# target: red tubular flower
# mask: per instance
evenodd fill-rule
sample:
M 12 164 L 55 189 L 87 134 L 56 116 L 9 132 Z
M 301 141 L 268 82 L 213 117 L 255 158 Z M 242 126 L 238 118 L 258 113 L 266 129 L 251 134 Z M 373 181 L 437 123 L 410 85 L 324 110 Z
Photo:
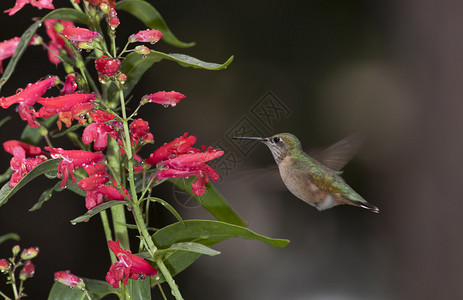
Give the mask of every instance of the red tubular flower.
M 38 155 L 43 155 L 45 154 L 40 147 L 35 146 L 21 142 L 21 141 L 14 140 L 11 140 L 4 142 L 3 145 L 5 151 L 13 155 L 13 151 L 14 147 L 18 146 L 24 149 L 26 157 L 34 157 Z
M 95 122 L 90 124 L 85 128 L 83 133 L 82 138 L 83 143 L 87 145 L 94 141 L 94 149 L 98 151 L 104 150 L 107 145 L 107 136 L 109 135 L 116 140 L 118 140 L 117 132 L 114 128 L 114 122 L 109 122 L 117 120 L 115 115 L 99 110 L 95 112 L 90 112 L 90 116 Z
M 62 61 L 54 54 L 60 54 L 60 49 L 66 49 L 69 56 L 72 56 L 72 51 L 66 47 L 66 44 L 63 38 L 60 36 L 55 27 L 69 28 L 73 28 L 75 26 L 73 22 L 64 20 L 47 19 L 44 23 L 46 30 L 47 35 L 50 37 L 50 41 L 48 45 L 49 50 L 48 55 L 50 62 L 57 64 Z
M 193 149 L 193 153 L 199 151 L 199 149 L 190 147 L 196 143 L 196 136 L 188 136 L 188 133 L 186 133 L 182 136 L 177 138 L 172 142 L 166 143 L 153 152 L 145 162 L 151 165 L 156 165 L 160 162 L 179 155 L 187 153 Z
M 61 148 L 57 148 L 45 147 L 45 150 L 49 151 L 53 158 L 62 158 L 58 166 L 58 171 L 57 173 L 58 177 L 64 176 L 60 187 L 65 187 L 68 177 L 68 173 L 71 173 L 72 182 L 76 181 L 74 174 L 74 170 L 79 167 L 87 167 L 91 165 L 94 165 L 103 160 L 103 156 L 101 153 L 97 153 L 81 150 L 64 150 Z
M 35 120 L 36 116 L 32 106 L 45 92 L 59 81 L 59 80 L 55 75 L 46 79 L 37 82 L 33 84 L 29 83 L 25 89 L 18 90 L 16 94 L 8 97 L 0 97 L 0 106 L 5 109 L 14 104 L 19 102 L 18 112 L 21 118 L 29 123 L 27 124 L 32 127 L 38 127 L 39 125 Z
M 147 143 L 151 143 L 154 141 L 153 136 L 149 131 L 149 123 L 140 118 L 135 120 L 129 125 L 132 141 L 136 144 L 138 144 L 138 142 Z
M 57 281 L 63 284 L 72 288 L 76 287 L 80 289 L 85 289 L 85 284 L 82 279 L 72 274 L 71 274 L 69 270 L 65 270 L 67 271 L 60 271 L 55 273 L 54 276 Z
M 31 5 L 39 8 L 54 9 L 54 7 L 52 3 L 53 0 L 16 0 L 15 6 L 14 7 L 4 11 L 4 12 L 9 14 L 9 17 L 13 15 L 21 9 L 27 4 L 30 3 Z
M 127 286 L 128 279 L 131 278 L 136 280 L 140 278 L 143 280 L 146 276 L 152 277 L 157 275 L 157 270 L 150 265 L 146 260 L 131 253 L 131 251 L 127 249 L 122 249 L 119 244 L 119 241 L 116 242 L 112 241 L 108 241 L 108 245 L 111 250 L 117 257 L 119 261 L 112 264 L 109 271 L 106 276 L 106 281 L 110 284 L 115 288 L 119 288 L 119 281 L 123 280 L 123 284 Z
M 14 53 L 20 40 L 19 36 L 14 38 L 0 42 L 0 74 L 4 72 L 3 71 L 2 61 L 7 58 L 11 57 Z M 41 37 L 34 35 L 31 40 L 29 44 L 30 45 L 38 45 L 42 43 Z
M 61 122 L 65 123 L 67 127 L 70 127 L 72 119 L 78 120 L 80 124 L 85 123 L 85 119 L 81 117 L 83 116 L 94 108 L 94 104 L 92 103 L 96 98 L 94 94 L 74 93 L 72 94 L 68 94 L 56 97 L 46 98 L 41 98 L 36 101 L 43 105 L 41 109 L 38 112 L 37 116 L 44 118 L 48 118 L 56 114 L 59 116 L 58 125 L 59 129 L 61 129 Z
M 147 30 L 140 31 L 136 34 L 132 34 L 129 38 L 129 42 L 131 43 L 138 42 L 150 42 L 148 43 L 154 44 L 160 40 L 163 36 L 163 34 L 158 30 L 151 29 L 147 29 Z
M 10 168 L 16 173 L 13 173 L 10 179 L 9 186 L 13 188 L 22 178 L 39 164 L 47 160 L 46 156 L 42 155 L 42 151 L 37 147 L 39 149 L 32 149 L 33 146 L 28 145 L 23 148 L 23 143 L 19 142 L 17 145 L 13 146 L 15 141 L 8 141 L 4 145 L 5 150 L 14 155 L 10 162 Z M 33 153 L 38 152 L 37 155 Z
M 105 55 L 102 55 L 101 57 L 95 60 L 95 67 L 98 72 L 100 76 L 108 76 L 108 77 L 116 75 L 119 70 L 121 63 L 121 61 L 117 59 L 109 58 Z
M 141 102 L 144 103 L 149 102 L 161 104 L 165 106 L 171 105 L 173 107 L 183 99 L 186 97 L 182 94 L 174 91 L 169 92 L 162 91 L 143 96 Z
M 73 42 L 90 42 L 94 40 L 95 39 L 102 39 L 101 35 L 97 32 L 92 31 L 88 29 L 84 28 L 77 27 L 73 28 L 68 27 L 61 31 L 61 35 L 62 35 L 67 39 Z
M 8 97 L 0 97 L 0 106 L 5 109 L 13 104 L 18 103 L 24 103 L 30 106 L 35 104 L 38 99 L 50 88 L 59 82 L 59 77 L 53 76 L 37 82 L 33 84 L 29 83 L 25 89 L 18 90 L 16 94 Z
M 20 272 L 19 278 L 24 281 L 25 280 L 29 278 L 33 277 L 33 276 L 35 272 L 35 267 L 33 263 L 29 260 L 27 261 L 26 261 L 21 271 Z

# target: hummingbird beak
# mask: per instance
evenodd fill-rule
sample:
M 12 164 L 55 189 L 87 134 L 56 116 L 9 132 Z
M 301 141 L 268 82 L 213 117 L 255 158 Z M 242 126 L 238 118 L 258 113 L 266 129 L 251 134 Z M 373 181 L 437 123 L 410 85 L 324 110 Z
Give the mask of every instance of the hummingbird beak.
M 259 142 L 264 142 L 268 140 L 267 138 L 257 137 L 232 137 L 232 139 L 250 140 L 261 141 Z

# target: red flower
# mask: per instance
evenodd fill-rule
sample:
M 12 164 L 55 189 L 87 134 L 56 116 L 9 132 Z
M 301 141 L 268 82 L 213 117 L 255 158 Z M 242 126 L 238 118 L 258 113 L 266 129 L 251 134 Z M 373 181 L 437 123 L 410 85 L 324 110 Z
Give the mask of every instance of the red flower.
M 107 145 L 107 136 L 109 135 L 116 140 L 118 139 L 117 132 L 114 128 L 115 127 L 114 123 L 117 117 L 110 113 L 99 110 L 95 112 L 90 112 L 90 116 L 95 122 L 88 125 L 84 130 L 82 135 L 82 139 L 83 143 L 87 145 L 94 141 L 94 149 L 98 151 L 104 150 Z
M 131 251 L 127 249 L 122 249 L 119 244 L 119 241 L 116 242 L 112 241 L 108 241 L 108 245 L 111 250 L 117 257 L 119 261 L 112 264 L 109 271 L 106 276 L 106 281 L 110 284 L 115 288 L 119 288 L 119 281 L 124 280 L 123 283 L 126 286 L 129 278 L 136 280 L 140 278 L 143 280 L 146 275 L 151 277 L 157 275 L 157 270 L 150 265 L 146 260 L 131 253 Z
M 3 145 L 5 151 L 13 155 L 13 151 L 14 147 L 19 146 L 25 150 L 25 153 L 26 157 L 33 157 L 39 155 L 43 155 L 45 154 L 40 147 L 35 146 L 28 144 L 15 140 L 11 140 L 4 142 Z
M 162 91 L 143 96 L 141 101 L 144 103 L 149 102 L 161 104 L 165 106 L 171 105 L 173 107 L 183 99 L 186 97 L 182 94 L 174 91 L 169 92 Z
M 186 133 L 182 136 L 177 138 L 173 141 L 165 144 L 153 152 L 145 162 L 151 165 L 156 165 L 160 162 L 179 155 L 188 153 L 190 151 L 197 152 L 201 150 L 194 148 L 190 147 L 196 143 L 196 136 L 188 136 L 188 133 Z
M 49 19 L 44 22 L 46 30 L 46 32 L 51 39 L 48 45 L 48 56 L 51 63 L 57 64 L 61 62 L 61 60 L 53 54 L 60 54 L 60 50 L 65 48 L 69 55 L 72 56 L 72 51 L 66 47 L 66 44 L 63 38 L 60 36 L 55 27 L 70 28 L 74 27 L 74 23 L 70 21 L 62 20 Z
M 151 29 L 147 29 L 147 30 L 140 31 L 136 34 L 132 34 L 129 38 L 129 42 L 131 43 L 136 42 L 151 42 L 149 43 L 154 44 L 157 42 L 163 37 L 163 34 L 158 30 Z
M 5 150 L 14 155 L 10 162 L 10 166 L 13 171 L 16 171 L 12 175 L 10 179 L 9 186 L 13 188 L 22 178 L 39 164 L 47 160 L 47 157 L 43 155 L 41 149 L 37 147 L 37 149 L 30 145 L 25 144 L 17 141 L 8 141 L 4 145 Z
M 97 164 L 95 165 L 90 165 L 85 168 L 89 177 L 81 179 L 78 183 L 79 188 L 86 192 L 86 205 L 87 209 L 91 209 L 96 206 L 103 202 L 103 196 L 110 200 L 124 200 L 124 195 L 114 186 L 118 184 L 112 179 L 106 171 L 104 164 Z M 130 197 L 126 189 L 122 187 L 123 191 L 129 199 Z M 105 185 L 108 181 L 112 181 L 112 185 Z
M 74 287 L 78 287 L 78 288 L 83 290 L 85 288 L 85 284 L 82 279 L 72 274 L 71 274 L 69 270 L 65 270 L 67 271 L 60 271 L 55 273 L 54 276 L 57 281 L 63 284 L 72 288 Z
M 76 75 L 73 73 L 67 75 L 66 80 L 63 87 L 62 92 L 61 90 L 61 95 L 65 95 L 74 93 L 78 86 L 76 80 Z
M 74 174 L 74 170 L 79 167 L 87 167 L 91 165 L 94 165 L 103 160 L 103 155 L 97 151 L 97 153 L 81 150 L 64 150 L 61 148 L 57 148 L 45 147 L 45 150 L 49 151 L 53 158 L 62 158 L 59 164 L 57 169 L 57 173 L 58 177 L 64 176 L 60 187 L 65 187 L 68 177 L 68 173 L 71 173 L 72 182 L 76 181 Z
M 105 55 L 102 55 L 101 57 L 95 60 L 95 67 L 99 74 L 99 76 L 108 76 L 108 77 L 116 75 L 119 70 L 121 63 L 121 61 L 117 59 L 109 58 Z
M 152 143 L 154 139 L 153 140 L 153 136 L 149 131 L 149 123 L 140 118 L 135 120 L 129 125 L 132 140 L 137 144 L 138 142 L 147 143 Z
M 26 261 L 21 271 L 20 272 L 19 278 L 24 281 L 25 280 L 33 276 L 35 272 L 35 267 L 33 263 L 29 260 L 27 261 Z
M 78 120 L 80 124 L 85 123 L 85 119 L 81 118 L 95 107 L 92 101 L 96 99 L 94 94 L 75 93 L 71 94 L 66 94 L 61 96 L 48 98 L 41 98 L 36 101 L 43 105 L 38 112 L 38 116 L 44 118 L 48 118 L 56 114 L 59 116 L 58 125 L 59 129 L 61 129 L 61 122 L 65 123 L 67 127 L 70 127 L 73 119 Z
M 90 42 L 94 40 L 92 39 L 102 39 L 101 35 L 97 32 L 95 32 L 85 28 L 75 27 L 74 28 L 68 27 L 61 31 L 61 35 L 62 35 L 67 39 L 73 42 Z
M 7 58 L 11 57 L 14 53 L 20 40 L 20 38 L 19 37 L 15 37 L 9 40 L 6 40 L 0 43 L 0 73 L 3 73 L 2 61 Z
M 54 7 L 52 3 L 53 0 L 16 0 L 15 6 L 14 7 L 4 11 L 5 13 L 9 13 L 9 17 L 13 15 L 21 9 L 28 3 L 29 3 L 34 6 L 39 8 L 54 9 Z
M 37 82 L 33 84 L 29 83 L 25 89 L 18 90 L 16 94 L 8 97 L 0 97 L 0 106 L 5 109 L 14 104 L 19 103 L 18 111 L 21 118 L 29 123 L 27 124 L 32 127 L 37 127 L 39 126 L 35 120 L 36 116 L 32 106 L 33 106 L 40 97 L 50 88 L 56 84 L 59 80 L 57 76 L 53 76 L 46 79 Z
M 145 163 L 159 166 L 163 168 L 156 175 L 159 181 L 165 178 L 175 178 L 196 176 L 197 178 L 192 185 L 192 190 L 195 195 L 202 195 L 206 192 L 205 184 L 211 179 L 215 181 L 221 176 L 211 167 L 204 163 L 221 156 L 224 152 L 218 149 L 214 149 L 210 147 L 203 152 L 197 148 L 191 147 L 196 141 L 196 137 L 190 135 L 189 138 L 186 133 L 182 136 L 169 143 L 165 144 L 152 153 Z

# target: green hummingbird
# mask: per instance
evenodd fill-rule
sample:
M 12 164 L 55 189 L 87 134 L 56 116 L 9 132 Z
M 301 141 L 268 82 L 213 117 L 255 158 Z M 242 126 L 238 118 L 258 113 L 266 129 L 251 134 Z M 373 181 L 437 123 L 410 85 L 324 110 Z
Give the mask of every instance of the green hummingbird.
M 257 137 L 233 137 L 233 139 L 250 140 L 259 141 L 268 146 L 278 166 L 280 175 L 284 183 L 290 192 L 300 199 L 315 207 L 319 210 L 324 210 L 340 204 L 346 204 L 364 208 L 376 213 L 378 213 L 379 209 L 365 200 L 348 185 L 341 176 L 340 170 L 352 157 L 354 152 L 351 141 L 347 138 L 338 142 L 327 149 L 323 152 L 318 153 L 318 160 L 310 156 L 303 151 L 300 142 L 296 136 L 288 133 L 280 133 L 267 138 Z

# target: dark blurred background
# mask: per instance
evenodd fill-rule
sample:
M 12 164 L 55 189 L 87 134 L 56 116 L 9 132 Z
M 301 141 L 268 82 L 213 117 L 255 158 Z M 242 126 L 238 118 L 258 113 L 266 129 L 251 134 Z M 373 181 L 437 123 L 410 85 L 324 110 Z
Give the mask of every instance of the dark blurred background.
M 267 1 L 263 2 L 161 1 L 154 3 L 180 41 L 198 43 L 192 49 L 177 49 L 162 43 L 155 46 L 158 50 L 183 53 L 208 61 L 222 63 L 232 54 L 236 58 L 227 70 L 215 72 L 183 68 L 172 62 L 164 61 L 156 65 L 136 88 L 135 98 L 160 90 L 177 90 L 188 97 L 175 108 L 165 109 L 157 105 L 145 106 L 140 116 L 149 120 L 156 143 L 150 150 L 186 132 L 196 135 L 200 144 L 221 146 L 229 153 L 236 153 L 239 161 L 217 186 L 252 230 L 271 237 L 288 238 L 292 242 L 283 250 L 253 241 L 233 239 L 213 247 L 223 252 L 220 256 L 202 258 L 176 278 L 186 299 L 462 299 L 463 259 L 461 176 L 463 89 L 463 3 L 456 1 L 366 1 Z M 250 171 L 271 165 L 274 159 L 263 144 L 244 154 L 227 139 L 244 118 L 264 134 L 290 132 L 298 136 L 305 148 L 314 144 L 327 145 L 353 133 L 365 135 L 363 148 L 345 169 L 344 178 L 367 200 L 381 209 L 379 216 L 359 208 L 342 206 L 321 213 L 285 191 L 262 185 Z M 99 219 L 72 226 L 68 220 L 85 213 L 84 201 L 68 191 L 60 193 L 37 212 L 27 212 L 49 181 L 45 180 L 31 183 L 0 209 L 0 234 L 16 231 L 22 238 L 20 244 L 25 247 L 38 246 L 42 252 L 36 260 L 36 275 L 26 286 L 30 299 L 44 299 L 53 282 L 53 272 L 65 269 L 86 277 L 104 279 L 109 263 Z M 48 74 L 63 75 L 62 69 L 51 65 L 41 47 L 31 47 L 25 54 L 12 78 L 1 90 L 5 97 Z M 19 35 L 31 24 L 31 18 L 47 13 L 28 6 L 12 17 L 5 14 L 0 18 L 0 41 Z M 186 218 L 211 217 L 191 201 L 179 199 L 167 185 L 161 192 Z M 252 109 L 268 100 L 276 101 L 286 109 L 284 114 L 276 116 L 268 127 L 256 119 Z M 13 119 L 1 128 L 1 142 L 17 138 L 24 124 L 11 109 L 0 111 L 0 117 L 13 114 Z M 121 25 L 118 33 L 122 40 L 143 26 L 128 15 L 120 13 Z M 9 166 L 10 154 L 0 153 L 2 171 Z M 0 245 L 1 258 L 9 255 L 11 242 Z M 0 2 L 1 11 L 14 6 L 14 0 Z M 158 211 L 158 219 L 166 222 L 171 220 Z M 72 147 L 63 141 L 62 147 Z M 43 28 L 39 33 L 46 39 Z

